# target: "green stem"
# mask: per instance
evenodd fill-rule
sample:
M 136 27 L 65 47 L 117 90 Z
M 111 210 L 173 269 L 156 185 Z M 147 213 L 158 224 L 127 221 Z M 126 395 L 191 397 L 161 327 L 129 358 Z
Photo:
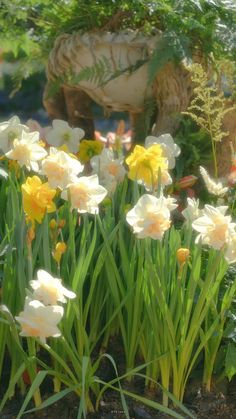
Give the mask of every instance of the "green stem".
M 36 356 L 36 351 L 35 342 L 32 338 L 28 338 L 27 341 L 28 349 L 30 358 L 35 358 Z M 31 382 L 33 382 L 33 381 L 37 374 L 37 366 L 36 362 L 34 362 L 28 366 L 28 370 Z M 40 406 L 42 403 L 41 394 L 39 388 L 34 392 L 34 395 L 33 395 L 35 406 L 36 408 Z

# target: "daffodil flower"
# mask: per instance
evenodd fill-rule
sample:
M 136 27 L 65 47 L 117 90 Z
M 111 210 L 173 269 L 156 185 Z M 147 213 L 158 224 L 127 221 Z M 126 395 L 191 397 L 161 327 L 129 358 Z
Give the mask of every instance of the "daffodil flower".
M 134 232 L 140 239 L 144 238 L 149 237 L 156 240 L 161 240 L 163 236 L 165 231 L 168 230 L 171 224 L 170 217 L 170 211 L 168 208 L 166 200 L 164 197 L 157 198 L 153 196 L 148 194 L 144 194 L 138 201 L 134 208 L 129 211 L 126 216 L 126 220 L 131 226 Z
M 0 150 L 5 154 L 11 150 L 13 145 L 13 141 L 20 138 L 23 132 L 27 133 L 29 132 L 29 128 L 27 126 L 20 123 L 20 119 L 16 116 L 11 117 L 8 122 L 7 121 L 0 123 Z
M 63 151 L 59 151 L 55 148 L 51 146 L 49 154 L 42 162 L 42 174 L 46 175 L 50 187 L 55 188 L 65 189 L 68 184 L 71 183 L 72 177 L 77 175 L 83 171 L 84 167 L 76 158 L 71 157 Z
M 62 285 L 60 278 L 55 278 L 46 271 L 41 269 L 37 273 L 37 279 L 30 281 L 30 285 L 34 291 L 33 292 L 33 298 L 39 300 L 45 305 L 56 305 L 58 302 L 65 303 L 67 298 L 69 299 L 73 299 L 77 296 L 74 292 L 70 291 Z
M 162 186 L 171 184 L 172 182 L 171 178 L 168 172 L 168 162 L 167 158 L 163 154 L 163 150 L 160 144 L 154 144 L 147 149 L 141 146 L 136 145 L 133 151 L 126 160 L 126 162 L 129 168 L 128 177 L 133 180 L 135 180 L 139 183 L 143 184 L 147 190 L 155 190 L 158 186 L 159 179 Z
M 63 317 L 64 311 L 63 307 L 55 305 L 50 306 L 46 306 L 37 300 L 33 300 L 28 297 L 26 297 L 24 309 L 19 315 L 15 317 L 20 324 L 22 329 L 20 333 L 21 336 L 34 337 L 38 337 L 43 344 L 47 343 L 46 342 L 46 338 L 51 337 L 57 337 L 61 336 L 61 332 L 57 326 L 60 321 Z
M 46 132 L 45 137 L 49 145 L 57 147 L 62 147 L 60 146 L 66 145 L 68 150 L 72 153 L 77 153 L 79 148 L 79 144 L 84 135 L 84 131 L 79 128 L 71 128 L 67 122 L 63 120 L 54 119 L 52 123 L 52 128 Z
M 107 195 L 107 191 L 104 187 L 99 184 L 98 175 L 91 175 L 93 176 L 75 178 L 73 182 L 67 186 L 67 189 L 62 192 L 61 197 L 66 200 L 70 199 L 71 205 L 71 210 L 76 208 L 79 213 L 87 213 L 95 214 L 99 212 L 98 205 L 105 197 Z
M 53 201 L 53 199 L 56 193 L 56 190 L 50 188 L 48 183 L 43 183 L 38 176 L 35 176 L 27 178 L 25 183 L 21 186 L 23 198 L 23 207 L 26 214 L 31 221 L 41 223 L 46 212 L 50 213 L 55 211 L 56 207 Z
M 47 155 L 47 151 L 39 144 L 39 133 L 37 132 L 27 133 L 23 131 L 20 139 L 14 139 L 12 149 L 6 153 L 6 157 L 13 160 L 16 160 L 21 167 L 25 166 L 28 170 L 32 170 L 38 173 L 39 169 L 39 165 L 38 162 L 42 160 Z
M 236 224 L 231 222 L 231 216 L 226 216 L 225 214 L 228 208 L 227 206 L 223 206 L 215 207 L 209 205 L 205 205 L 204 209 L 202 211 L 202 216 L 196 219 L 192 224 L 193 229 L 197 231 L 199 234 L 196 239 L 196 242 L 202 241 L 203 244 L 206 244 L 216 249 L 220 250 L 229 242 L 231 234 L 235 232 L 235 228 Z
M 101 184 L 110 192 L 114 192 L 116 186 L 119 182 L 123 181 L 126 171 L 123 165 L 123 158 L 115 159 L 113 151 L 105 148 L 100 155 L 93 157 L 90 162 L 94 173 L 98 174 Z
M 167 158 L 168 162 L 168 169 L 173 169 L 175 166 L 175 158 L 178 157 L 181 151 L 178 145 L 174 143 L 174 141 L 171 135 L 169 134 L 163 134 L 158 137 L 152 136 L 150 136 L 146 137 L 145 142 L 145 147 L 148 148 L 154 144 L 160 144 L 163 150 L 163 156 Z

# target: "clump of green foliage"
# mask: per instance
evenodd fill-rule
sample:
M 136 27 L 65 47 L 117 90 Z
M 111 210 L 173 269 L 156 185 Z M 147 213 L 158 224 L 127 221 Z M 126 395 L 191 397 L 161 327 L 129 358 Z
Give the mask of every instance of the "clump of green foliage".
M 76 31 L 105 30 L 115 31 L 128 28 L 137 29 L 145 33 L 149 34 L 156 30 L 161 30 L 164 34 L 162 41 L 158 46 L 151 59 L 149 77 L 151 82 L 157 70 L 169 60 L 174 60 L 178 61 L 199 51 L 208 57 L 212 52 L 217 59 L 225 55 L 232 60 L 236 52 L 235 42 L 236 8 L 234 0 L 104 0 L 48 0 L 11 0 L 2 0 L 0 8 L 0 44 L 4 51 L 11 51 L 16 59 L 21 59 L 21 67 L 17 70 L 19 79 L 26 77 L 37 71 L 38 63 L 44 63 L 56 37 L 62 33 L 72 33 Z

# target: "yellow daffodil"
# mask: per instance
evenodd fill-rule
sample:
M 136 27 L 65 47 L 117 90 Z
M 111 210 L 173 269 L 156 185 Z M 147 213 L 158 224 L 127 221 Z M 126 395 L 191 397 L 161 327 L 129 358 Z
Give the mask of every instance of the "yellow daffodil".
M 46 212 L 50 213 L 55 211 L 56 207 L 53 201 L 52 201 L 56 193 L 56 190 L 50 188 L 48 183 L 42 183 L 41 179 L 36 176 L 26 178 L 26 183 L 22 184 L 23 203 L 23 207 L 26 214 L 31 221 L 36 221 L 40 224 Z
M 103 148 L 103 147 L 102 143 L 96 140 L 84 140 L 80 142 L 78 157 L 81 162 L 84 163 L 88 162 L 93 156 L 98 155 L 100 154 Z
M 177 144 L 175 144 L 173 139 L 171 135 L 169 134 L 162 134 L 162 135 L 158 137 L 152 136 L 148 136 L 145 140 L 145 147 L 148 148 L 154 144 L 158 144 L 162 146 L 163 156 L 167 158 L 168 162 L 168 168 L 172 170 L 175 166 L 175 158 L 178 157 L 181 151 Z
M 54 260 L 58 263 L 56 264 L 60 264 L 61 259 L 62 255 L 66 252 L 67 247 L 65 243 L 63 242 L 58 242 L 55 247 L 55 250 L 53 252 L 53 256 Z
M 159 171 L 161 174 L 161 184 L 166 185 L 171 183 L 171 178 L 167 171 L 168 167 L 168 161 L 164 155 L 162 148 L 160 144 L 155 144 L 146 149 L 140 145 L 136 145 L 133 151 L 130 155 L 126 160 L 127 165 L 129 166 L 129 171 L 128 175 L 130 179 L 135 180 L 144 185 L 147 190 L 155 189 L 158 184 Z

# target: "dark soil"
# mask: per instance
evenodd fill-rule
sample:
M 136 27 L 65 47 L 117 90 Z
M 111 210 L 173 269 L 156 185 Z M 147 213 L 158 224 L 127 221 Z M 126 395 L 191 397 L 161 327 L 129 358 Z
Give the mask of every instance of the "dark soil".
M 198 419 L 236 419 L 236 375 L 230 383 L 226 379 L 221 381 L 217 384 L 213 381 L 211 393 L 206 393 L 201 389 L 201 378 L 195 378 L 190 381 L 185 393 L 184 406 Z M 79 399 L 75 394 L 71 393 L 51 406 L 34 413 L 24 415 L 23 418 L 30 419 L 77 419 L 79 407 Z M 107 391 L 103 395 L 97 412 L 87 414 L 87 419 L 124 419 L 125 416 L 119 393 L 115 391 Z M 129 410 L 130 419 L 168 419 L 172 417 L 162 413 L 136 401 L 132 398 L 125 397 Z M 139 395 L 153 400 L 161 404 L 161 394 L 147 394 L 144 385 L 144 381 L 141 377 L 136 377 L 133 383 L 121 382 L 122 388 Z M 0 419 L 16 419 L 18 413 L 23 403 L 24 399 L 20 395 L 9 401 L 0 414 Z M 108 352 L 117 362 L 119 373 L 120 376 L 125 371 L 122 347 L 117 342 L 113 342 Z M 116 377 L 113 366 L 104 358 L 96 375 L 98 375 L 104 382 L 108 382 Z M 52 395 L 53 387 L 51 379 L 47 377 L 42 384 L 41 389 L 42 398 L 45 400 Z M 9 366 L 7 356 L 4 363 L 5 369 L 5 373 L 3 376 L 3 385 L 0 386 L 0 401 L 7 387 Z M 190 416 L 183 414 L 180 410 L 176 410 L 184 419 Z M 34 408 L 33 401 L 27 406 L 27 410 Z
M 228 419 L 236 419 L 236 379 L 228 385 L 226 389 L 227 395 L 220 392 L 210 393 L 203 393 L 193 385 L 195 395 L 190 389 L 185 405 L 197 419 L 215 419 L 219 418 Z M 28 419 L 36 419 L 41 418 L 54 419 L 58 418 L 63 419 L 76 419 L 78 414 L 79 400 L 75 395 L 71 394 L 53 405 L 43 410 L 23 416 Z M 88 414 L 87 419 L 124 419 L 125 416 L 120 399 L 119 394 L 115 392 L 110 392 L 106 391 L 103 399 L 100 404 L 98 412 Z M 127 402 L 129 409 L 130 419 L 166 419 L 171 417 L 127 398 Z M 15 419 L 23 402 L 23 398 L 19 397 L 8 402 L 2 413 L 0 413 L 0 419 Z M 188 418 L 189 416 L 181 414 L 183 418 Z M 33 405 L 27 407 L 32 409 Z M 181 413 L 178 409 L 180 415 Z

